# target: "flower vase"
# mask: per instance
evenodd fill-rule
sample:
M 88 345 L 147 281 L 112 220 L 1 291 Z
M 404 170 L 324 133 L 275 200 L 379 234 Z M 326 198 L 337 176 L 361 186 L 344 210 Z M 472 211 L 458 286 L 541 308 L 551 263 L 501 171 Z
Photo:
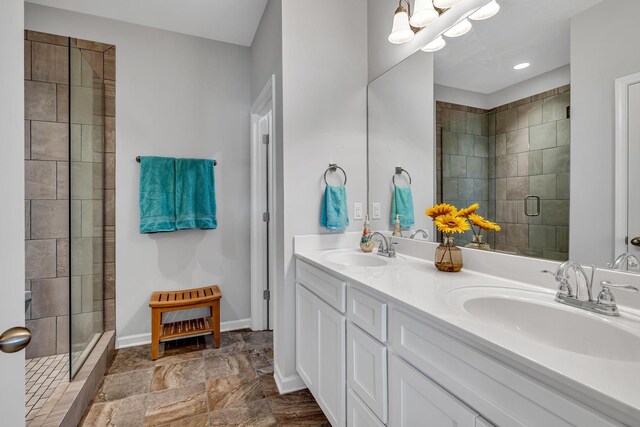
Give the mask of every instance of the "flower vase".
M 473 241 L 465 246 L 465 247 L 483 250 L 491 250 L 491 248 L 489 244 L 485 242 L 483 242 L 483 236 L 481 235 L 473 235 L 472 240 Z
M 444 237 L 443 242 L 436 248 L 435 255 L 435 261 L 434 259 L 435 266 L 439 271 L 448 272 L 458 272 L 463 268 L 462 250 L 455 245 L 454 237 Z

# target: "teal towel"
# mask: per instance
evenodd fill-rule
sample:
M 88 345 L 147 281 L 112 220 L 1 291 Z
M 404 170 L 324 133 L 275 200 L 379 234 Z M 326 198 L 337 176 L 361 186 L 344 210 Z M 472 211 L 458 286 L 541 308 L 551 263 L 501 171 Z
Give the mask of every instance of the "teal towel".
M 403 229 L 407 229 L 414 225 L 414 210 L 412 194 L 410 187 L 402 187 L 394 186 L 394 192 L 392 197 L 391 210 L 391 223 L 394 224 L 396 215 L 399 215 L 400 227 Z
M 176 185 L 175 189 L 176 211 L 176 229 L 213 229 L 217 228 L 216 207 L 214 180 L 214 160 L 198 159 L 176 159 Z
M 140 158 L 141 165 L 139 202 L 140 212 L 140 233 L 148 233 L 176 231 L 175 191 L 175 159 L 163 157 L 145 157 Z
M 335 186 L 328 185 L 325 190 L 321 211 L 321 216 L 320 225 L 332 231 L 343 231 L 348 227 L 349 223 L 345 185 Z

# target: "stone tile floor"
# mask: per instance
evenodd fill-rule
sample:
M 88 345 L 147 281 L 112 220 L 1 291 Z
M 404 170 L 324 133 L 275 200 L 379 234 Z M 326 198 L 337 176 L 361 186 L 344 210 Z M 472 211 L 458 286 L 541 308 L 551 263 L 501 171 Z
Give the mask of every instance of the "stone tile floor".
M 221 334 L 221 347 L 213 350 L 211 337 L 198 337 L 165 343 L 163 357 L 151 362 L 149 345 L 134 347 L 118 350 L 114 359 L 81 423 L 84 426 L 273 426 L 330 426 L 309 390 L 304 390 L 279 396 L 273 376 L 272 332 L 234 331 Z
M 59 354 L 50 356 L 28 359 L 25 360 L 25 400 L 26 404 L 25 413 L 25 421 L 28 422 L 35 418 L 41 407 L 43 406 L 59 384 L 68 380 L 69 376 L 69 354 Z

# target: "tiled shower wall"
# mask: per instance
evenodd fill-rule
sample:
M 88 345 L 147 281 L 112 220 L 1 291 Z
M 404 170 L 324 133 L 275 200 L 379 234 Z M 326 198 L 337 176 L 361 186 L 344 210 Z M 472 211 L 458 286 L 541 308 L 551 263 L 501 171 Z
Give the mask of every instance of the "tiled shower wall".
M 436 102 L 437 146 L 437 170 L 438 201 L 445 201 L 461 207 L 477 201 L 482 207 L 480 214 L 498 222 L 503 227 L 500 233 L 489 233 L 488 241 L 496 250 L 552 259 L 565 260 L 568 256 L 570 140 L 570 121 L 568 117 L 568 108 L 570 104 L 570 88 L 568 85 L 488 110 L 440 102 Z M 525 216 L 525 199 L 526 195 L 538 195 L 541 199 L 540 216 Z M 459 243 L 466 244 L 472 235 L 467 232 L 456 239 Z M 530 201 L 529 212 L 536 212 L 535 202 Z
M 33 340 L 26 350 L 26 358 L 69 352 L 69 160 L 69 38 L 30 31 L 25 31 L 25 212 L 26 290 L 32 290 L 32 301 L 25 309 L 26 325 L 32 330 Z M 104 252 L 104 308 L 104 330 L 114 329 L 115 315 L 115 178 L 115 46 L 71 39 L 71 46 L 80 48 L 85 61 L 91 65 L 91 71 L 104 74 L 105 84 L 104 111 L 105 115 L 104 126 L 84 128 L 81 123 L 71 124 L 73 138 L 79 139 L 74 146 L 84 146 L 94 150 L 98 147 L 105 164 L 104 218 L 98 220 L 105 223 L 105 237 L 99 252 Z
M 495 186 L 495 181 L 491 180 L 495 171 L 495 145 L 494 126 L 495 114 L 483 109 L 441 102 L 436 103 L 436 142 L 438 178 L 437 183 L 437 200 L 453 204 L 460 209 L 474 203 L 480 203 L 479 214 L 489 218 L 495 218 L 495 203 L 491 201 Z M 471 241 L 471 232 L 455 235 L 457 244 L 464 245 Z M 483 232 L 490 244 L 494 243 L 494 233 Z
M 567 115 L 570 102 L 570 87 L 567 85 L 496 108 L 496 135 L 495 139 L 496 155 L 495 181 L 496 219 L 503 227 L 503 231 L 496 234 L 496 249 L 531 256 L 562 260 L 566 260 L 568 256 L 569 227 L 570 120 Z M 541 199 L 540 216 L 525 216 L 525 200 L 526 195 L 538 195 Z M 535 202 L 529 201 L 528 212 L 536 212 Z

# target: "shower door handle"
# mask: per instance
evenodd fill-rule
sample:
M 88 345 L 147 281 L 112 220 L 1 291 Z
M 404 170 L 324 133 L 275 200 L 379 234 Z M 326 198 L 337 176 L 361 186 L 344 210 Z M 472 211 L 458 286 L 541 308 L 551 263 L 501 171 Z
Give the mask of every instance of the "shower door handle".
M 540 211 L 541 201 L 540 197 L 535 195 L 527 195 L 525 198 L 524 212 L 526 216 L 531 217 L 539 216 L 540 215 Z M 536 212 L 534 213 L 530 213 L 528 209 L 528 203 L 530 199 L 535 199 L 536 201 Z
M 7 353 L 13 353 L 23 349 L 31 342 L 32 335 L 29 329 L 24 327 L 13 327 L 0 334 L 0 351 Z

